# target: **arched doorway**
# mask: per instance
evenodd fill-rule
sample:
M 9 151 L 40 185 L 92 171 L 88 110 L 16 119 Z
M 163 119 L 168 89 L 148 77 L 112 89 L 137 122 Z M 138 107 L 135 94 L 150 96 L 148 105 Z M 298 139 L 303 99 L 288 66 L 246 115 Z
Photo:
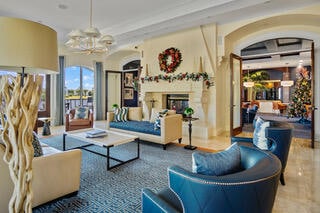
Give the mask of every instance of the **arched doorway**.
M 272 120 L 289 122 L 294 127 L 293 136 L 299 138 L 311 139 L 312 131 L 312 121 L 311 110 L 308 108 L 312 105 L 313 95 L 311 84 L 312 84 L 313 70 L 311 57 L 312 47 L 312 41 L 307 39 L 297 38 L 277 38 L 263 41 L 253 44 L 241 50 L 243 76 L 244 82 L 252 82 L 252 86 L 247 83 L 243 83 L 241 94 L 245 96 L 242 97 L 242 111 L 243 131 L 253 132 L 253 128 L 252 124 L 254 116 L 259 116 L 266 120 Z M 257 106 L 253 111 L 253 105 Z
M 294 14 L 288 15 L 277 16 L 260 20 L 243 26 L 229 34 L 225 38 L 225 43 L 228 44 L 225 48 L 225 53 L 229 55 L 232 52 L 240 56 L 242 49 L 252 44 L 262 41 L 275 38 L 288 37 L 296 37 L 308 39 L 313 40 L 315 49 L 314 56 L 316 59 L 320 57 L 319 47 L 320 43 L 320 29 L 317 23 L 319 19 L 319 15 L 299 14 Z M 319 81 L 314 81 L 314 94 L 313 94 L 315 98 L 313 108 L 315 110 L 315 106 L 319 106 L 319 93 L 317 88 L 319 88 Z M 314 76 L 320 75 L 319 74 L 320 61 L 316 60 L 312 67 L 315 72 Z M 319 124 L 315 123 L 314 127 L 315 131 L 315 135 L 320 136 Z M 312 113 L 315 119 L 314 120 L 319 119 L 319 113 L 313 111 Z M 233 107 L 233 103 L 231 101 L 230 106 L 230 118 L 232 113 L 234 113 Z M 314 144 L 312 140 L 311 145 L 312 147 Z M 234 122 L 230 120 L 230 125 Z M 232 88 L 230 92 L 233 92 Z M 294 22 L 291 20 L 295 20 Z M 313 79 L 317 79 L 316 77 Z M 239 112 L 240 115 L 240 109 Z

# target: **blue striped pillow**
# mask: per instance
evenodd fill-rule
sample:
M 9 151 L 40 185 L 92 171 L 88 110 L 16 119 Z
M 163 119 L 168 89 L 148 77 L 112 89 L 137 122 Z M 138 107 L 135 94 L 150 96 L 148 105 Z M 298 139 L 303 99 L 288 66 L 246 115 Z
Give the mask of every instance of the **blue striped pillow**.
M 262 118 L 258 117 L 255 123 L 255 127 L 253 137 L 253 144 L 259 148 L 263 150 L 268 150 L 269 146 L 269 142 L 266 136 L 265 132 L 266 128 L 270 126 L 270 122 L 268 121 L 264 121 Z
M 114 114 L 114 121 L 117 122 L 123 122 L 127 121 L 128 113 L 128 108 L 126 107 L 121 107 L 123 108 L 119 108 L 115 109 Z

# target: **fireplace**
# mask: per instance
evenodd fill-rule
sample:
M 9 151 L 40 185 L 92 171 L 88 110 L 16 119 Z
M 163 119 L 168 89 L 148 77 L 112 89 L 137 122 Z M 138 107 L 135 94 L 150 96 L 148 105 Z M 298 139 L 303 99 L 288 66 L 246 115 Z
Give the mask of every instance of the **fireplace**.
M 181 114 L 183 114 L 185 108 L 189 106 L 189 95 L 187 94 L 167 94 L 167 102 L 166 100 L 167 105 L 167 109 L 172 109 L 176 110 L 176 113 Z

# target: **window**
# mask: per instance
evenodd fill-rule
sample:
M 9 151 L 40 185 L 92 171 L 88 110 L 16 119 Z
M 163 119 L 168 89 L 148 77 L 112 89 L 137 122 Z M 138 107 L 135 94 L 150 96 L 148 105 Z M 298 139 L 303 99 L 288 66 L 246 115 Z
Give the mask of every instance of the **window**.
M 94 74 L 93 70 L 80 66 L 70 66 L 72 67 L 67 67 L 65 70 L 65 102 L 66 110 L 75 108 L 77 106 L 87 106 L 91 108 L 92 110 L 93 106 L 94 80 Z
M 43 80 L 42 89 L 41 95 L 38 108 L 38 117 L 50 117 L 50 75 L 39 74 L 43 76 Z M 16 77 L 18 73 L 6 71 L 0 71 L 0 76 L 5 75 L 10 75 L 14 77 Z

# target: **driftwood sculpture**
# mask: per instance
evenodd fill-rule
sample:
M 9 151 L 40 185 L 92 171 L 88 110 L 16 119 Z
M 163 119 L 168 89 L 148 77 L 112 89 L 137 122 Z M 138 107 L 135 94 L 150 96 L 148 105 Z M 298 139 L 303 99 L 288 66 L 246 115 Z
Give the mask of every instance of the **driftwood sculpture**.
M 1 140 L 5 143 L 2 146 L 0 142 L 0 148 L 5 150 L 4 161 L 8 164 L 11 178 L 14 184 L 14 189 L 8 208 L 10 213 L 32 212 L 32 197 L 33 197 L 31 185 L 32 179 L 32 162 L 34 151 L 32 144 L 32 133 L 37 117 L 38 107 L 42 86 L 42 77 L 38 75 L 28 75 L 24 80 L 24 85 L 21 86 L 21 77 L 20 75 L 15 78 L 8 76 L 2 77 L 0 87 L 0 105 L 1 122 L 3 126 L 3 130 L 0 131 Z M 6 119 L 3 118 L 5 113 Z

